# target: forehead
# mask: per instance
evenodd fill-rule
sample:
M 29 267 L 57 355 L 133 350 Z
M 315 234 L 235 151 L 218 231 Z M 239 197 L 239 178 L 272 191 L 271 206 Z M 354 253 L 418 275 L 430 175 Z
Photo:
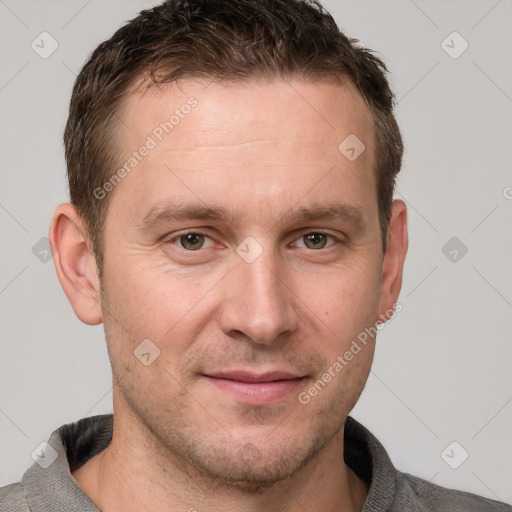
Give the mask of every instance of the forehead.
M 374 134 L 372 116 L 363 98 L 351 84 L 278 79 L 271 82 L 232 83 L 183 80 L 177 83 L 153 86 L 144 92 L 137 91 L 127 96 L 121 116 L 123 121 L 119 126 L 121 160 L 126 163 L 142 146 L 152 147 L 136 164 L 129 177 L 117 186 L 116 195 L 125 194 L 125 200 L 130 195 L 141 213 L 173 194 L 200 194 L 200 199 L 216 191 L 217 204 L 236 190 L 257 202 L 259 197 L 261 208 L 266 209 L 264 198 L 271 200 L 282 192 L 287 194 L 288 202 L 295 202 L 321 179 L 322 184 L 314 188 L 326 197 L 336 183 L 348 193 L 364 189 L 375 188 L 374 171 Z M 352 158 L 361 148 L 365 149 L 357 159 Z
M 185 137 L 192 147 L 223 146 L 223 141 L 233 147 L 235 143 L 249 143 L 259 137 L 264 141 L 267 134 L 270 138 L 278 133 L 282 145 L 299 141 L 305 146 L 325 147 L 338 145 L 350 129 L 370 146 L 369 133 L 373 125 L 370 112 L 363 98 L 349 81 L 342 84 L 325 81 L 313 82 L 295 79 L 276 79 L 272 81 L 228 82 L 210 82 L 190 79 L 168 84 L 153 85 L 147 89 L 138 88 L 126 97 L 122 116 L 129 128 L 129 134 L 137 139 L 152 132 L 158 138 L 158 127 L 167 121 L 172 125 L 172 135 L 182 143 Z M 187 103 L 197 103 L 190 109 Z M 193 121 L 183 122 L 189 116 Z

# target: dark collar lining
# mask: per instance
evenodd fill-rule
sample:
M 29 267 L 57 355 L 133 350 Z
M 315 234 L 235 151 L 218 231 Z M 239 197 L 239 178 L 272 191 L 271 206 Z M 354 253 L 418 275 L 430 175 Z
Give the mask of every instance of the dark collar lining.
M 108 446 L 111 442 L 113 430 L 113 414 L 102 415 L 85 418 L 76 422 L 60 427 L 58 431 L 62 439 L 71 472 L 77 469 Z

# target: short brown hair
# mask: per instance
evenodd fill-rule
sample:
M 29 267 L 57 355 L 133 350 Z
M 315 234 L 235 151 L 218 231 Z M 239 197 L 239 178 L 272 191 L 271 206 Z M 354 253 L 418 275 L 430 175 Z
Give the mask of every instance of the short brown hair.
M 139 15 L 121 28 L 108 40 L 99 45 L 81 70 L 74 85 L 64 137 L 65 152 L 71 200 L 80 214 L 88 231 L 101 277 L 103 262 L 102 235 L 109 197 L 98 200 L 93 191 L 103 185 L 120 163 L 113 142 L 123 100 L 131 86 L 146 75 L 152 84 L 172 82 L 182 78 L 199 78 L 240 82 L 253 79 L 300 78 L 315 81 L 321 80 L 350 81 L 364 98 L 374 118 L 377 152 L 376 157 L 377 197 L 383 250 L 387 249 L 386 240 L 396 176 L 400 169 L 403 150 L 401 135 L 393 113 L 393 96 L 386 78 L 387 70 L 383 62 L 370 51 L 359 46 L 341 32 L 331 15 L 315 0 L 167 0 L 154 8 L 141 11 Z

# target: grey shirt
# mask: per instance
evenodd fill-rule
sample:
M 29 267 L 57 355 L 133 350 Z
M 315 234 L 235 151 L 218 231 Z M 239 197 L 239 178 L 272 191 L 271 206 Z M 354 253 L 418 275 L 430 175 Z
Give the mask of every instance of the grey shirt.
M 44 456 L 25 472 L 20 483 L 12 484 L 0 489 L 0 512 L 98 512 L 98 509 L 77 484 L 70 473 L 107 447 L 112 437 L 113 415 L 102 415 L 83 419 L 77 422 L 60 427 L 50 437 Z M 344 456 L 345 462 L 357 475 L 368 483 L 369 490 L 362 512 L 427 512 L 431 511 L 470 512 L 512 512 L 511 506 L 471 494 L 447 489 L 395 469 L 384 448 L 374 436 L 350 416 L 345 425 Z

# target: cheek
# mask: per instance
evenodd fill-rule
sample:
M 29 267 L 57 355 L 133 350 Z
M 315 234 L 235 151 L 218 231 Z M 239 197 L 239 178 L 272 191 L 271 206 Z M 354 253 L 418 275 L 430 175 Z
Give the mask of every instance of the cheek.
M 368 339 L 364 344 L 356 340 L 347 350 L 335 360 L 339 365 L 334 364 L 329 374 L 334 374 L 335 376 L 331 378 L 331 402 L 342 404 L 346 414 L 354 407 L 364 387 L 370 371 L 374 352 L 374 343 L 373 339 Z M 324 372 L 324 379 L 326 375 Z
M 317 291 L 313 296 L 313 307 L 317 315 L 330 330 L 333 335 L 343 333 L 343 338 L 354 337 L 364 328 L 372 325 L 378 313 L 380 293 L 380 269 L 375 265 L 368 264 L 350 268 L 346 267 L 341 269 L 325 278 L 319 284 Z
M 126 264 L 127 257 L 124 264 L 120 262 L 105 269 L 105 285 L 104 318 L 105 330 L 112 361 L 125 371 L 140 369 L 134 353 L 142 342 L 149 339 L 154 346 L 145 342 L 149 347 L 149 351 L 159 355 L 150 366 L 166 368 L 173 374 L 177 372 L 181 359 L 194 345 L 194 340 L 198 339 L 206 324 L 214 319 L 212 301 L 216 295 L 208 293 L 219 280 L 218 276 L 206 274 L 200 279 L 194 279 L 169 270 L 169 265 L 149 264 L 131 265 Z
M 110 303 L 115 302 L 115 308 L 134 332 L 162 337 L 176 326 L 179 322 L 183 321 L 206 294 L 210 286 L 210 281 L 214 282 L 213 276 L 196 279 L 178 273 L 167 263 L 152 262 L 150 258 L 146 258 L 149 262 L 142 262 L 113 269 L 109 274 L 114 277 L 108 281 Z

